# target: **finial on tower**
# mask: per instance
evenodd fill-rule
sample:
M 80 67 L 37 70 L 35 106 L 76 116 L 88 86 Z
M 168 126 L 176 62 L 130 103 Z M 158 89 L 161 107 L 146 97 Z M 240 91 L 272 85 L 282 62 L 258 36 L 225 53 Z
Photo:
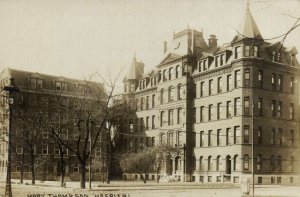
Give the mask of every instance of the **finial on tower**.
M 247 0 L 247 2 L 246 7 L 247 5 L 246 9 L 249 10 L 249 3 L 250 5 L 249 0 Z
M 134 60 L 136 57 L 136 52 L 134 50 Z
M 189 29 L 189 22 L 187 25 L 187 29 Z

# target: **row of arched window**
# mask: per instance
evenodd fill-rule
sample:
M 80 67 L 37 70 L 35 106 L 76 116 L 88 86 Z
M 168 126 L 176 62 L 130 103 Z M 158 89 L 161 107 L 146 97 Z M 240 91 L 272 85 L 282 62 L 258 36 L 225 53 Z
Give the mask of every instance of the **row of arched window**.
M 176 78 L 182 77 L 184 72 L 185 72 L 185 67 L 183 66 L 178 65 L 174 68 L 172 67 L 168 69 L 163 70 L 162 73 L 162 81 L 164 82 L 168 80 L 172 80 Z
M 160 104 L 162 104 L 166 103 L 167 95 L 168 97 L 168 102 L 174 101 L 175 99 L 175 90 L 177 89 L 177 100 L 179 100 L 183 99 L 184 95 L 185 95 L 185 91 L 182 84 L 178 84 L 177 87 L 176 89 L 176 87 L 172 86 L 169 87 L 167 91 L 165 89 L 161 89 L 160 94 Z

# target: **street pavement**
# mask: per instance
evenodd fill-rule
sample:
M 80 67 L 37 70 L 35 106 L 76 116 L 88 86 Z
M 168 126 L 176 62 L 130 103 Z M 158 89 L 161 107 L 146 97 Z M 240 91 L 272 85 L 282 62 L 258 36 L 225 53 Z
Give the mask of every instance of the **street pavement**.
M 79 185 L 79 182 L 68 182 L 65 188 L 59 187 L 60 183 L 52 181 L 42 182 L 37 181 L 35 185 L 31 185 L 29 180 L 23 184 L 19 184 L 17 180 L 13 181 L 12 187 L 13 189 L 13 197 L 141 197 L 200 197 L 222 197 L 241 197 L 247 195 L 242 195 L 241 189 L 239 185 L 227 184 L 212 184 L 190 183 L 161 183 L 149 182 L 145 184 L 136 181 L 132 182 L 128 182 L 114 181 L 109 184 L 98 182 L 92 184 L 92 190 L 86 189 L 78 189 Z M 258 197 L 262 196 L 275 197 L 285 197 L 289 196 L 294 197 L 300 197 L 300 187 L 298 186 L 263 185 L 260 185 L 255 187 L 255 196 Z M 0 196 L 4 195 L 5 184 L 0 182 Z M 88 182 L 86 186 L 88 189 Z

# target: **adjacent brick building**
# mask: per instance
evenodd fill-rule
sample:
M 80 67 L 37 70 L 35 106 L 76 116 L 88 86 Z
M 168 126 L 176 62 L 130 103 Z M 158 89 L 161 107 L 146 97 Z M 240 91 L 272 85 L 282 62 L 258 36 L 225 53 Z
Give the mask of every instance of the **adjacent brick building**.
M 49 126 L 57 124 L 57 132 L 66 143 L 71 143 L 78 139 L 78 133 L 75 128 L 76 126 L 75 116 L 71 109 L 78 107 L 84 107 L 81 103 L 89 103 L 90 98 L 89 95 L 90 87 L 92 86 L 104 91 L 101 84 L 82 80 L 72 79 L 60 76 L 55 76 L 7 68 L 1 72 L 1 88 L 8 84 L 10 78 L 14 78 L 16 84 L 21 91 L 15 95 L 12 117 L 12 178 L 20 178 L 22 167 L 24 174 L 24 179 L 31 179 L 32 166 L 30 152 L 30 145 L 33 150 L 33 155 L 36 159 L 35 164 L 36 179 L 41 180 L 59 180 L 61 175 L 60 164 L 61 166 L 60 151 L 57 144 L 50 136 Z M 4 141 L 8 130 L 8 105 L 5 93 L 2 91 L 0 108 L 1 110 L 1 120 L 0 161 L 0 178 L 4 179 L 6 175 L 7 143 Z M 99 139 L 95 149 L 93 153 L 92 178 L 99 181 L 106 178 L 105 150 L 106 148 L 106 136 L 104 132 Z M 69 150 L 65 149 L 64 161 L 65 165 L 65 180 L 80 180 L 80 166 L 76 155 Z
M 242 24 L 235 36 L 230 42 L 219 46 L 215 35 L 210 35 L 207 43 L 202 32 L 189 28 L 181 32 L 174 33 L 172 41 L 169 46 L 164 42 L 164 56 L 159 64 L 150 73 L 144 74 L 144 64 L 133 58 L 132 64 L 127 75 L 124 80 L 124 93 L 128 99 L 133 99 L 137 102 L 136 112 L 128 121 L 128 126 L 121 139 L 123 151 L 136 151 L 140 145 L 153 146 L 160 143 L 167 143 L 171 145 L 181 147 L 182 153 L 178 155 L 171 155 L 167 158 L 161 175 L 171 175 L 181 180 L 203 182 L 229 182 L 238 183 L 251 176 L 252 168 L 252 143 L 254 147 L 254 164 L 255 182 L 260 184 L 281 183 L 294 183 L 299 181 L 298 173 L 299 159 L 299 81 L 299 64 L 296 58 L 297 51 L 294 47 L 290 48 L 283 46 L 281 42 L 271 43 L 265 41 L 257 26 L 249 9 L 247 8 Z M 149 179 L 157 179 L 155 173 L 148 175 Z

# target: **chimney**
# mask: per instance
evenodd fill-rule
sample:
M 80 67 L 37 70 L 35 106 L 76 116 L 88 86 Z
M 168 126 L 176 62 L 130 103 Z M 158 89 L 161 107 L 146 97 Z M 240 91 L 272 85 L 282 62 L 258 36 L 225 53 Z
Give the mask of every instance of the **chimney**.
M 163 53 L 165 54 L 167 50 L 167 42 L 165 40 L 163 43 Z
M 212 48 L 217 47 L 217 42 L 216 35 L 212 35 L 214 34 L 210 35 L 210 38 L 208 39 L 209 43 L 209 48 Z

